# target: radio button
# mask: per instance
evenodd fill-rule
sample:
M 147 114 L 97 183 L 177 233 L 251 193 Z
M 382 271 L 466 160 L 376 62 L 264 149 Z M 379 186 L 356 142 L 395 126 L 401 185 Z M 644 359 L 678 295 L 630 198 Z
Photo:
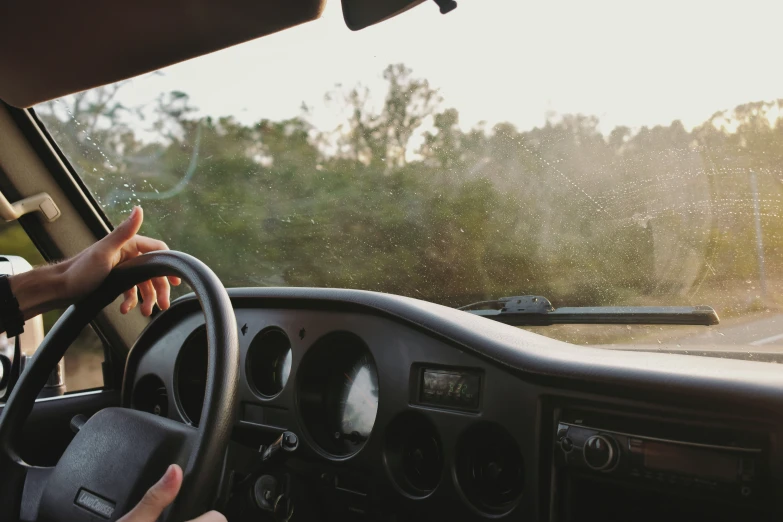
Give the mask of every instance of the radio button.
M 589 467 L 597 471 L 606 471 L 614 467 L 619 457 L 618 452 L 613 441 L 607 437 L 600 435 L 594 435 L 585 442 L 583 450 L 585 463 Z
M 566 437 L 561 440 L 560 445 L 562 450 L 566 453 L 568 453 L 573 450 L 574 445 L 572 440 L 570 438 Z

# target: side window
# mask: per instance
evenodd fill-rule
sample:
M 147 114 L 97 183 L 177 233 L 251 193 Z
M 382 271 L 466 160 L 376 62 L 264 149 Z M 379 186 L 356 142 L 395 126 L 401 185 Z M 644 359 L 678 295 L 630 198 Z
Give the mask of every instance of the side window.
M 103 363 L 105 359 L 105 350 L 102 342 L 90 325 L 81 332 L 79 336 L 69 348 L 60 364 L 61 381 L 53 378 L 42 392 L 42 396 L 51 396 L 103 387 L 104 383 L 103 376 Z M 20 225 L 15 222 L 10 223 L 0 223 L 0 256 L 18 256 L 23 258 L 34 267 L 45 264 L 44 260 Z M 22 353 L 28 356 L 33 355 L 43 337 L 59 318 L 63 311 L 46 312 L 41 319 L 31 320 L 26 323 L 25 331 L 20 337 Z M 0 336 L 0 353 L 13 356 L 14 339 L 8 339 L 4 332 Z

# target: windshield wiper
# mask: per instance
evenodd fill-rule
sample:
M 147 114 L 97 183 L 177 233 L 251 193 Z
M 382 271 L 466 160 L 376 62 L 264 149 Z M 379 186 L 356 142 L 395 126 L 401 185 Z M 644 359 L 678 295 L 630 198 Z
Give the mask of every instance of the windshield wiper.
M 547 298 L 539 296 L 516 296 L 474 303 L 458 308 L 467 312 L 514 326 L 538 326 L 560 324 L 655 324 L 678 325 L 717 325 L 719 321 L 718 315 L 711 306 L 609 306 L 587 307 L 563 307 L 555 309 Z

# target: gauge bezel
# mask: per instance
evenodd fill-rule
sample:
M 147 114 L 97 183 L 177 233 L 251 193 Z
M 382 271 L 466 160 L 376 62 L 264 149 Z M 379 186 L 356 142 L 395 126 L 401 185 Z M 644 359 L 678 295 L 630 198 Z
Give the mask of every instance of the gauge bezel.
M 381 395 L 380 377 L 375 359 L 367 344 L 356 334 L 346 331 L 335 331 L 324 335 L 317 339 L 306 352 L 298 366 L 295 377 L 295 403 L 305 438 L 313 448 L 325 458 L 336 461 L 343 461 L 354 457 L 376 437 L 376 424 L 380 413 Z M 334 396 L 339 396 L 338 389 L 328 389 L 329 384 L 336 381 L 335 370 L 342 372 L 353 367 L 365 355 L 373 369 L 376 379 L 378 398 L 378 406 L 370 433 L 365 440 L 358 442 L 342 440 L 336 442 L 329 435 L 334 431 L 330 428 L 335 425 L 337 402 Z
M 131 399 L 131 407 L 134 409 L 168 418 L 170 397 L 170 393 L 160 376 L 153 373 L 149 373 L 139 378 L 134 386 Z M 163 396 L 166 402 L 163 404 L 160 412 L 156 413 L 154 409 L 155 398 Z M 158 395 L 161 389 L 163 393 Z
M 289 368 L 289 372 L 285 383 L 273 393 L 270 394 L 263 392 L 257 382 L 257 376 L 253 370 L 254 359 L 260 355 L 267 356 L 259 352 L 265 348 L 265 338 L 270 335 L 281 335 L 285 340 L 287 344 L 287 353 L 291 354 L 292 362 L 293 360 L 293 346 L 290 338 L 284 330 L 276 326 L 270 326 L 257 333 L 249 345 L 245 355 L 245 364 L 244 366 L 246 381 L 250 389 L 254 395 L 263 400 L 269 400 L 278 397 L 290 383 L 293 363 Z
M 384 466 L 388 475 L 399 492 L 409 498 L 417 500 L 427 498 L 434 494 L 443 482 L 444 478 L 448 474 L 444 451 L 443 443 L 438 429 L 429 417 L 424 412 L 412 409 L 398 413 L 386 426 L 385 431 L 383 455 Z M 438 471 L 433 484 L 424 484 L 411 477 L 410 471 L 406 466 L 406 451 L 413 437 L 422 436 L 430 438 L 436 446 Z
M 182 401 L 180 390 L 180 374 L 185 350 L 197 348 L 203 349 L 204 357 L 207 361 L 207 365 L 205 366 L 204 393 L 206 393 L 206 382 L 208 363 L 208 350 L 206 334 L 206 326 L 202 324 L 193 330 L 187 337 L 180 347 L 176 357 L 174 368 L 173 383 L 174 402 L 181 417 L 190 425 L 197 427 L 200 421 L 200 417 L 203 410 L 203 399 L 202 402 L 202 409 L 199 413 L 198 419 L 193 420 L 187 410 L 191 407 L 186 408 Z M 195 357 L 191 353 L 190 357 Z
M 507 516 L 519 505 L 525 490 L 525 461 L 518 441 L 502 424 L 490 421 L 479 421 L 466 427 L 460 434 L 457 440 L 454 459 L 451 464 L 451 471 L 457 490 L 464 501 L 476 512 L 484 516 L 497 517 Z M 487 455 L 491 455 L 493 451 L 503 455 L 504 462 L 518 469 L 520 477 L 512 485 L 512 489 L 507 498 L 489 498 L 482 486 L 474 479 L 473 466 Z

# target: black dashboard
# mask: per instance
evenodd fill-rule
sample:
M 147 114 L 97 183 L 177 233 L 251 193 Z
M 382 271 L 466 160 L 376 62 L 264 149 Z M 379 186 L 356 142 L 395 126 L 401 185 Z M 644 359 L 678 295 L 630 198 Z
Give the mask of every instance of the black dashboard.
M 241 371 L 239 409 L 219 498 L 230 519 L 254 516 L 241 487 L 259 476 L 259 451 L 289 431 L 299 446 L 266 473 L 286 490 L 295 520 L 369 519 L 374 520 L 487 519 L 532 520 L 657 519 L 773 519 L 782 512 L 775 495 L 783 470 L 778 442 L 783 408 L 783 371 L 773 364 L 666 354 L 603 350 L 570 345 L 466 313 L 413 299 L 361 291 L 298 288 L 230 289 L 240 333 Z M 203 400 L 208 360 L 203 316 L 196 299 L 188 295 L 150 324 L 128 356 L 122 404 L 197 425 Z

